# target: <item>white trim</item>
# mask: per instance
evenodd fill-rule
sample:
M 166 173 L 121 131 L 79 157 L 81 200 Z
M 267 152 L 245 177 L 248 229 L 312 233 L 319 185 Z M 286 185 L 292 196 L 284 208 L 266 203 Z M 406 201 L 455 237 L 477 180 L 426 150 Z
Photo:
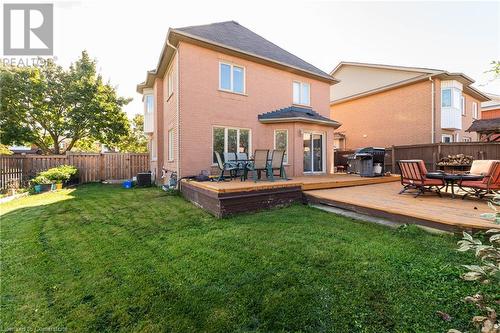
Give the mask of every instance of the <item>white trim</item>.
M 167 74 L 167 101 L 173 95 L 174 91 L 174 82 L 173 76 L 172 69 L 170 69 Z
M 464 95 L 461 95 L 461 108 L 462 116 L 466 116 L 466 99 Z
M 454 137 L 452 134 L 442 134 L 441 137 L 441 143 L 447 143 L 444 140 L 444 138 L 448 138 L 450 139 L 450 143 L 453 143 Z
M 305 175 L 322 174 L 326 173 L 326 157 L 327 159 L 326 152 L 326 132 L 310 130 L 303 130 L 302 133 L 302 160 L 304 159 L 303 152 L 304 142 L 303 135 L 307 133 L 311 134 L 311 144 L 312 142 L 312 135 L 314 134 L 318 134 L 322 136 L 322 171 L 304 171 L 304 166 L 303 164 L 302 171 Z M 314 165 L 313 160 L 313 155 L 311 151 L 311 168 L 312 170 Z
M 288 133 L 288 129 L 275 129 L 273 135 L 273 149 L 276 149 L 276 132 L 279 131 L 285 131 L 286 133 L 286 147 L 284 163 L 286 165 L 288 165 L 289 144 L 288 140 L 289 136 Z
M 293 80 L 292 83 L 292 104 L 302 106 L 306 106 L 310 107 L 311 105 L 311 84 L 307 82 L 295 80 Z M 309 86 L 308 87 L 308 102 L 310 103 L 306 104 L 302 103 L 303 101 L 302 90 L 305 85 Z M 299 91 L 298 102 L 295 101 L 294 88 L 295 83 L 299 83 Z
M 317 119 L 313 119 L 301 117 L 291 117 L 289 118 L 265 119 L 258 120 L 262 123 L 277 123 L 296 122 L 300 122 L 317 124 L 318 123 L 325 125 L 329 125 L 335 128 L 341 127 L 341 123 L 332 120 L 330 121 L 321 120 Z
M 210 155 L 211 165 L 214 166 L 218 164 L 214 162 L 213 163 L 214 153 L 214 129 L 216 128 L 220 128 L 224 129 L 224 153 L 228 152 L 227 151 L 228 145 L 227 146 L 228 140 L 227 141 L 228 136 L 228 129 L 237 130 L 237 146 L 239 149 L 240 143 L 240 130 L 248 130 L 249 134 L 248 145 L 248 157 L 250 157 L 252 153 L 252 129 L 250 128 L 239 127 L 235 127 L 220 125 L 212 125 L 211 130 L 211 157 Z
M 226 92 L 229 92 L 242 95 L 246 95 L 246 67 L 242 65 L 237 64 L 226 61 L 219 61 L 219 85 L 218 90 Z M 242 68 L 243 72 L 243 90 L 242 92 L 234 91 L 234 67 Z M 221 65 L 223 64 L 229 66 L 230 66 L 230 89 L 226 89 L 222 88 L 221 83 Z
M 478 103 L 474 101 L 472 103 L 472 117 L 473 119 L 477 119 L 479 118 L 478 107 Z

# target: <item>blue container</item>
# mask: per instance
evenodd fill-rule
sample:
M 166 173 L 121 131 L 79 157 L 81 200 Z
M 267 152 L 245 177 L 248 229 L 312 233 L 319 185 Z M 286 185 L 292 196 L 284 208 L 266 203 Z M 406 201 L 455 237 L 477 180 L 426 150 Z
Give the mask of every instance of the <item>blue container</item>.
M 131 180 L 127 180 L 125 181 L 124 181 L 122 185 L 124 189 L 125 188 L 128 189 L 132 188 L 132 182 Z

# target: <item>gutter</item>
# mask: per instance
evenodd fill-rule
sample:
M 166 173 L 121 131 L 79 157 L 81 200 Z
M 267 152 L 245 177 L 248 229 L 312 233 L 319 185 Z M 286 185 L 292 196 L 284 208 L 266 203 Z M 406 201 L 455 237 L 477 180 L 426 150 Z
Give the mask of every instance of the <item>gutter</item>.
M 429 80 L 431 83 L 431 137 L 431 143 L 435 143 L 435 83 L 431 76 L 430 75 Z
M 317 124 L 326 125 L 336 128 L 340 127 L 341 125 L 342 124 L 336 121 L 328 121 L 315 119 L 311 119 L 302 117 L 289 117 L 287 118 L 281 118 L 261 119 L 257 119 L 262 123 L 274 123 L 295 122 L 300 122 Z
M 179 76 L 180 78 L 179 71 L 180 71 L 179 64 L 179 53 L 178 48 L 172 45 L 169 41 L 167 36 L 166 44 L 175 50 L 176 60 L 176 81 L 177 85 L 176 94 L 176 129 L 177 143 L 176 162 L 177 160 L 176 167 L 176 171 L 178 179 L 180 179 L 180 142 L 181 144 L 180 137 L 180 103 L 179 105 L 180 100 L 179 95 L 180 97 L 180 91 L 179 86 L 180 88 Z M 162 51 L 162 55 L 163 53 L 165 51 Z

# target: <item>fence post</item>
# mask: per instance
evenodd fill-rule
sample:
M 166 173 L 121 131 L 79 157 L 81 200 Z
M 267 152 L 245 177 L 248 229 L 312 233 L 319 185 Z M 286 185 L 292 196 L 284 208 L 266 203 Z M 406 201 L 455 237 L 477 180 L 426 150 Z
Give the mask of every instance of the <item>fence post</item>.
M 104 153 L 100 153 L 99 158 L 99 178 L 101 181 L 105 181 L 104 168 L 104 160 L 105 158 Z

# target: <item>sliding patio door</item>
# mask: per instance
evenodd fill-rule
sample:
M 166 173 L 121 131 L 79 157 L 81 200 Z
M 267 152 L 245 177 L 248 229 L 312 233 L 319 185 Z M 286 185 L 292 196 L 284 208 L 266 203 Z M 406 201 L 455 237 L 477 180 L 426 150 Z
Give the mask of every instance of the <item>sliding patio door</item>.
M 303 171 L 306 173 L 320 173 L 324 172 L 324 135 L 320 133 L 306 132 L 303 135 L 303 152 L 304 156 Z

